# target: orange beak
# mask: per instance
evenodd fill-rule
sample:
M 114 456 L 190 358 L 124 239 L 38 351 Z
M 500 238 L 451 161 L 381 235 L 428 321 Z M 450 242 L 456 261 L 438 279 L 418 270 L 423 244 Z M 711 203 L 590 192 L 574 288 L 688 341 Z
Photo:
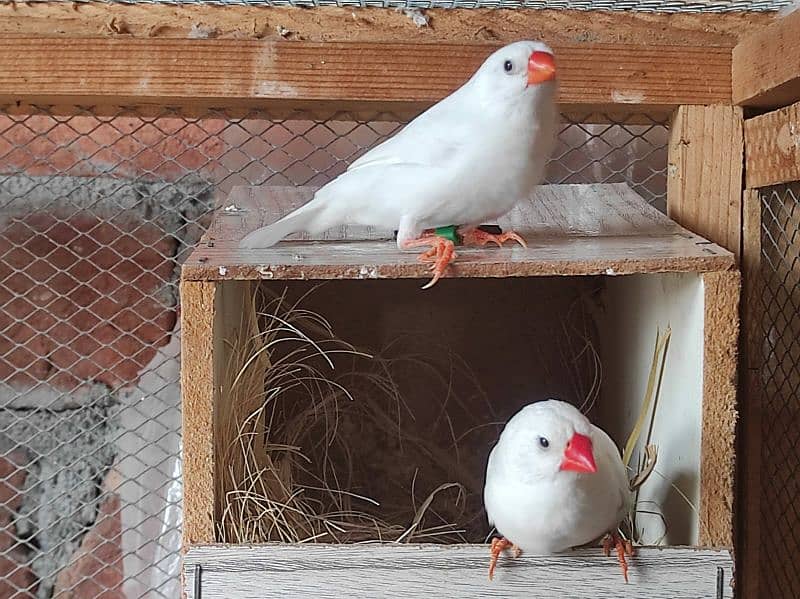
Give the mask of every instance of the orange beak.
M 549 81 L 554 80 L 556 76 L 556 69 L 553 55 L 549 53 L 540 51 L 535 51 L 530 55 L 528 63 L 528 85 L 540 84 Z
M 574 433 L 567 446 L 564 452 L 564 457 L 559 470 L 573 471 L 583 473 L 595 473 L 597 469 L 594 458 L 592 448 L 592 442 L 590 438 L 584 435 L 578 433 Z

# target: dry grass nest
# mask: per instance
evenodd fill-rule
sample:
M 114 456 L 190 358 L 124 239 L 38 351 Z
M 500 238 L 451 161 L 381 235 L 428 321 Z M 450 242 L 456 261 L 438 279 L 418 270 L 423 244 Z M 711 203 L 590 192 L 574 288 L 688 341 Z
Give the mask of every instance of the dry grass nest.
M 488 531 L 482 501 L 483 476 L 487 455 L 503 426 L 467 364 L 445 346 L 421 355 L 402 336 L 373 354 L 361 350 L 336 337 L 328 320 L 303 307 L 306 295 L 290 302 L 285 291 L 278 295 L 259 286 L 246 299 L 237 336 L 228 340 L 229 357 L 216 418 L 221 425 L 215 440 L 218 463 L 216 496 L 223 498 L 216 515 L 218 541 L 232 543 L 283 542 L 287 543 L 410 542 L 468 543 L 485 541 Z M 578 303 L 568 311 L 569 322 L 562 323 L 565 342 L 558 348 L 566 362 L 588 383 L 575 391 L 585 398 L 583 409 L 587 412 L 599 397 L 601 366 L 588 326 L 591 319 Z M 423 401 L 418 398 L 420 388 L 425 390 Z

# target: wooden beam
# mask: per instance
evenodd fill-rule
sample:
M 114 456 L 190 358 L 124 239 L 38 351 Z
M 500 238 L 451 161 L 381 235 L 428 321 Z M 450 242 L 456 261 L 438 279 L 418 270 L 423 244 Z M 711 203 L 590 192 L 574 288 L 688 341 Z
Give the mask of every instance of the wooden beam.
M 800 99 L 800 10 L 799 9 L 742 39 L 733 50 L 732 83 L 734 103 L 746 106 L 774 108 L 785 106 Z
M 763 492 L 761 477 L 762 435 L 762 417 L 764 392 L 761 374 L 763 333 L 760 326 L 764 311 L 760 308 L 763 289 L 760 283 L 761 255 L 761 199 L 758 190 L 745 190 L 743 204 L 742 270 L 743 278 L 742 325 L 743 354 L 740 363 L 740 418 L 737 448 L 737 484 L 738 492 L 734 510 L 737 516 L 737 533 L 735 541 L 737 564 L 737 586 L 742 592 L 740 596 L 747 599 L 760 597 L 759 588 L 762 569 L 762 526 L 761 499 Z
M 639 548 L 630 562 L 630 584 L 625 582 L 614 558 L 605 557 L 598 546 L 547 556 L 524 555 L 519 558 L 501 557 L 493 581 L 487 580 L 488 545 L 328 545 L 318 544 L 290 545 L 274 544 L 263 546 L 215 546 L 190 548 L 183 561 L 186 597 L 194 599 L 195 566 L 201 565 L 201 597 L 225 597 L 230 599 L 281 597 L 288 595 L 332 599 L 345 596 L 355 599 L 392 596 L 458 598 L 596 597 L 614 596 L 656 599 L 694 599 L 698 597 L 732 598 L 732 558 L 727 550 L 680 548 Z
M 719 13 L 651 13 L 622 11 L 522 9 L 440 9 L 423 10 L 429 25 L 420 26 L 402 12 L 380 8 L 336 7 L 319 7 L 309 10 L 290 7 L 198 4 L 67 2 L 0 3 L 0 35 L 64 37 L 81 37 L 196 38 L 310 41 L 423 42 L 493 42 L 502 43 L 524 39 L 541 39 L 547 42 L 725 46 L 731 49 L 737 40 L 772 21 L 772 14 L 756 12 Z
M 183 522 L 182 537 L 184 547 L 193 544 L 214 542 L 214 469 L 213 424 L 215 384 L 214 378 L 214 347 L 213 330 L 215 310 L 216 285 L 212 283 L 184 281 L 180 283 L 182 352 L 181 361 L 183 472 Z
M 668 166 L 667 199 L 668 215 L 681 225 L 738 255 L 740 251 L 741 225 L 741 200 L 743 157 L 743 120 L 741 107 L 721 106 L 681 106 L 675 114 L 670 132 Z
M 173 106 L 236 106 L 304 108 L 323 107 L 339 110 L 422 108 L 436 102 L 462 84 L 499 43 L 414 43 L 266 41 L 218 39 L 54 38 L 24 36 L 0 38 L 0 101 L 69 104 L 153 104 Z M 725 47 L 554 42 L 560 74 L 560 101 L 565 111 L 585 106 L 607 110 L 629 108 L 632 112 L 691 103 L 724 103 L 730 101 L 730 49 Z
M 800 101 L 790 106 L 747 120 L 744 125 L 745 141 L 745 164 L 746 184 L 748 188 L 754 188 L 800 180 Z
M 740 273 L 736 271 L 704 273 L 704 325 L 702 433 L 701 448 L 699 530 L 699 545 L 733 547 L 733 520 L 735 449 L 735 437 L 737 418 L 737 373 L 739 318 Z

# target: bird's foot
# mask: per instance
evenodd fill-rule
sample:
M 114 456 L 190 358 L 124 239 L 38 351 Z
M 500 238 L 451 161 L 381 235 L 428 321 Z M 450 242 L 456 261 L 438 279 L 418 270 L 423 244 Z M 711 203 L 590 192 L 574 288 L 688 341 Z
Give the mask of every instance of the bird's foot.
M 512 240 L 517 242 L 523 247 L 527 247 L 525 240 L 514 231 L 508 231 L 504 233 L 495 234 L 487 232 L 479 228 L 475 228 L 461 233 L 464 245 L 476 245 L 483 246 L 489 243 L 494 243 L 501 247 L 507 241 Z
M 624 539 L 618 533 L 614 532 L 607 535 L 603 540 L 603 549 L 606 556 L 610 556 L 611 548 L 614 547 L 616 551 L 618 561 L 622 570 L 623 576 L 626 583 L 628 582 L 628 564 L 625 556 L 634 557 L 634 551 L 633 546 L 630 540 Z
M 494 572 L 500 555 L 505 549 L 510 548 L 512 549 L 514 558 L 518 558 L 522 553 L 520 548 L 504 538 L 499 538 L 495 537 L 492 540 L 490 551 L 491 556 L 488 575 L 490 582 L 493 578 Z
M 448 265 L 453 262 L 457 255 L 455 251 L 455 244 L 450 240 L 433 234 L 429 234 L 422 237 L 404 242 L 403 247 L 406 248 L 428 245 L 432 246 L 417 258 L 422 262 L 431 263 L 430 269 L 433 273 L 433 279 L 422 288 L 427 289 L 435 285 L 444 273 Z

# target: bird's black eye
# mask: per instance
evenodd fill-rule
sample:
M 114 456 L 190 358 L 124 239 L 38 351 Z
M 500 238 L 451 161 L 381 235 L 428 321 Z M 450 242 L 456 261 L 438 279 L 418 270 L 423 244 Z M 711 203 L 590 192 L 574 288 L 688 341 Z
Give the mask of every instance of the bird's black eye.
M 504 69 L 506 72 L 510 72 L 512 70 L 513 66 L 513 64 L 510 60 L 506 60 L 504 63 Z
M 549 446 L 549 440 L 543 437 L 539 437 L 538 440 L 539 444 L 542 448 L 547 449 Z

